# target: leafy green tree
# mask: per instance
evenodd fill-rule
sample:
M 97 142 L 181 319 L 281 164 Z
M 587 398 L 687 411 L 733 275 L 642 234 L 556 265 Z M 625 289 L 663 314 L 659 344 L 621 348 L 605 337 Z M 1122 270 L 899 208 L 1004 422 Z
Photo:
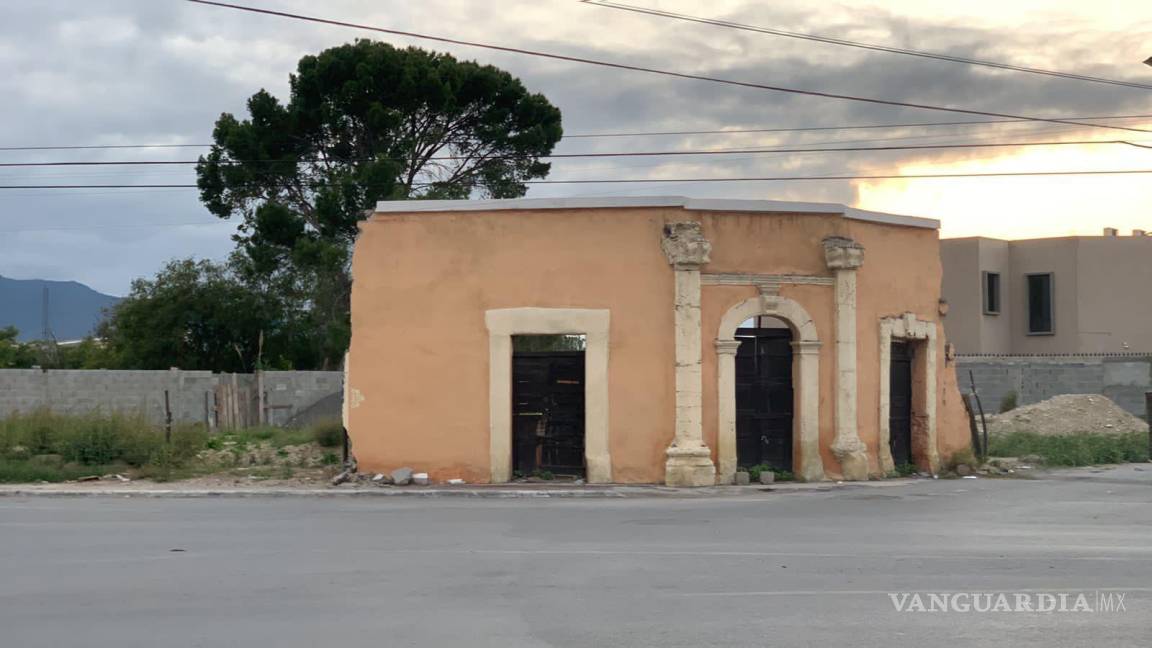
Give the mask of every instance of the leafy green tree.
M 134 282 L 129 296 L 116 305 L 97 332 L 117 368 L 158 369 L 177 367 L 184 369 L 247 372 L 259 368 L 284 368 L 309 367 L 316 362 L 306 335 L 305 324 L 296 320 L 277 296 L 264 293 L 257 287 L 246 284 L 232 266 L 188 259 L 172 262 L 153 279 L 139 279 Z
M 202 202 L 218 217 L 242 219 L 237 241 L 248 262 L 249 280 L 291 287 L 295 295 L 305 295 L 316 323 L 327 331 L 323 365 L 339 364 L 348 342 L 349 260 L 358 224 L 378 200 L 523 196 L 527 181 L 547 175 L 551 166 L 539 160 L 550 153 L 562 134 L 560 112 L 541 95 L 528 92 L 519 80 L 499 69 L 416 48 L 398 49 L 383 43 L 361 40 L 300 59 L 287 104 L 262 90 L 249 98 L 247 120 L 224 114 L 216 121 L 212 152 L 200 159 L 197 170 Z
M 111 351 L 101 339 L 92 337 L 87 337 L 77 343 L 71 343 L 56 346 L 55 353 L 58 359 L 58 367 L 64 369 L 111 369 L 120 368 L 116 354 Z
M 36 364 L 37 350 L 33 344 L 22 343 L 17 340 L 19 330 L 12 326 L 0 328 L 0 369 L 9 368 L 29 368 Z

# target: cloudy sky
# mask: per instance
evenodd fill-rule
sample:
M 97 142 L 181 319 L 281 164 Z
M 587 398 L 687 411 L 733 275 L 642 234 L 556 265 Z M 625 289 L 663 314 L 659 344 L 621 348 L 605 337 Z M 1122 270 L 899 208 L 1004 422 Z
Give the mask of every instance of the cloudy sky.
M 74 145 L 205 143 L 220 112 L 242 113 L 245 99 L 261 87 L 285 97 L 288 77 L 300 56 L 371 34 L 167 0 L 0 0 L 0 147 Z M 763 35 L 594 7 L 571 0 L 249 0 L 258 6 L 426 33 L 789 87 L 998 112 L 1050 117 L 1152 115 L 1152 91 L 974 67 Z M 1152 54 L 1152 5 L 1134 0 L 904 0 L 814 3 L 807 0 L 631 0 L 635 4 L 758 25 L 1152 84 L 1152 69 L 1139 63 Z M 1098 233 L 1103 226 L 1152 229 L 1152 176 L 537 186 L 529 196 L 662 194 L 841 202 L 869 209 L 940 218 L 944 236 L 986 235 L 1007 238 Z M 200 206 L 194 189 L 0 190 L 0 275 L 21 278 L 77 279 L 107 293 L 124 294 L 133 278 L 152 274 L 168 259 L 191 256 L 222 259 L 231 248 L 232 224 L 214 219 Z M 506 68 L 561 108 L 567 134 L 856 125 L 967 120 L 965 116 L 767 92 L 388 37 L 394 44 L 433 47 Z M 1152 150 L 1104 144 L 1037 148 L 724 156 L 701 158 L 556 161 L 551 178 L 659 178 L 1121 169 L 1152 169 Z M 1019 124 L 758 134 L 569 139 L 557 152 L 853 144 L 866 145 L 1125 139 L 1152 145 L 1152 134 L 1031 123 Z M 194 183 L 192 167 L 9 169 L 0 167 L 0 184 Z M 83 151 L 0 151 L 0 162 L 75 160 L 193 160 L 201 148 Z M 1152 130 L 1151 117 L 1110 121 Z

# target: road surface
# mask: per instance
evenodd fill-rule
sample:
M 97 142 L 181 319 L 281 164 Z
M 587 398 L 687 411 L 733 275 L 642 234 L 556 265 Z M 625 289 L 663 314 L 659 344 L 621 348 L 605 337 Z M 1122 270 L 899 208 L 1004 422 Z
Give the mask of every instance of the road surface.
M 547 500 L 376 499 L 250 499 L 0 498 L 0 645 L 17 647 L 326 646 L 521 647 L 698 646 L 1152 646 L 1152 487 L 1147 483 L 980 480 L 927 481 L 903 485 L 703 499 Z M 898 612 L 890 594 L 1097 593 L 1124 593 L 1123 610 L 1108 612 Z

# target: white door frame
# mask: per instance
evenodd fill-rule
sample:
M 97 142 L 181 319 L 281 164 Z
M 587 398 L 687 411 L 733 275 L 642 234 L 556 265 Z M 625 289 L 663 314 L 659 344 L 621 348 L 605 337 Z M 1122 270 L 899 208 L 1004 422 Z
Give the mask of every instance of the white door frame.
M 922 440 L 925 459 L 932 474 L 936 474 L 940 467 L 937 443 L 937 323 L 920 320 L 911 312 L 900 316 L 881 319 L 879 325 L 880 340 L 879 377 L 879 454 L 881 470 L 885 475 L 896 469 L 890 447 L 890 397 L 891 348 L 893 339 L 918 341 L 917 350 L 923 350 L 923 381 L 912 384 L 914 404 L 918 395 L 923 395 L 925 426 Z M 914 436 L 913 449 L 917 448 L 917 440 Z M 913 434 L 917 433 L 914 425 Z
M 735 359 L 738 342 L 735 338 L 736 331 L 743 322 L 753 317 L 764 315 L 776 317 L 787 323 L 793 334 L 793 369 L 795 397 L 793 428 L 794 447 L 799 451 L 799 459 L 794 465 L 796 478 L 803 481 L 818 481 L 825 478 L 819 446 L 819 355 L 820 343 L 813 320 L 799 302 L 774 295 L 763 295 L 742 302 L 730 308 L 723 317 L 715 344 L 717 349 L 718 425 L 717 451 L 719 460 L 717 481 L 721 484 L 732 483 L 737 469 L 736 432 Z
M 612 472 L 609 442 L 608 368 L 610 311 L 601 309 L 511 308 L 486 311 L 485 319 L 489 334 L 490 370 L 489 399 L 490 421 L 490 482 L 495 483 L 509 482 L 512 476 L 512 335 L 584 335 L 586 339 L 585 360 L 585 455 L 588 483 L 612 483 Z

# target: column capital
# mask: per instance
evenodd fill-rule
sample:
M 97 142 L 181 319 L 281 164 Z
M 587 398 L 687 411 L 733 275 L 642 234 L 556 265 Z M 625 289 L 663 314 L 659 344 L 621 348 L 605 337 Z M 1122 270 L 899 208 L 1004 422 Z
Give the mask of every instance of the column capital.
M 856 270 L 862 266 L 864 254 L 864 247 L 850 238 L 838 236 L 830 236 L 823 240 L 826 264 L 829 269 L 836 270 Z
M 671 265 L 678 270 L 697 270 L 703 265 L 710 261 L 711 244 L 703 235 L 700 223 L 692 221 L 667 223 L 663 229 L 662 249 Z
M 730 340 L 718 339 L 714 342 L 717 353 L 721 355 L 736 355 L 738 351 L 741 341 L 739 340 Z

